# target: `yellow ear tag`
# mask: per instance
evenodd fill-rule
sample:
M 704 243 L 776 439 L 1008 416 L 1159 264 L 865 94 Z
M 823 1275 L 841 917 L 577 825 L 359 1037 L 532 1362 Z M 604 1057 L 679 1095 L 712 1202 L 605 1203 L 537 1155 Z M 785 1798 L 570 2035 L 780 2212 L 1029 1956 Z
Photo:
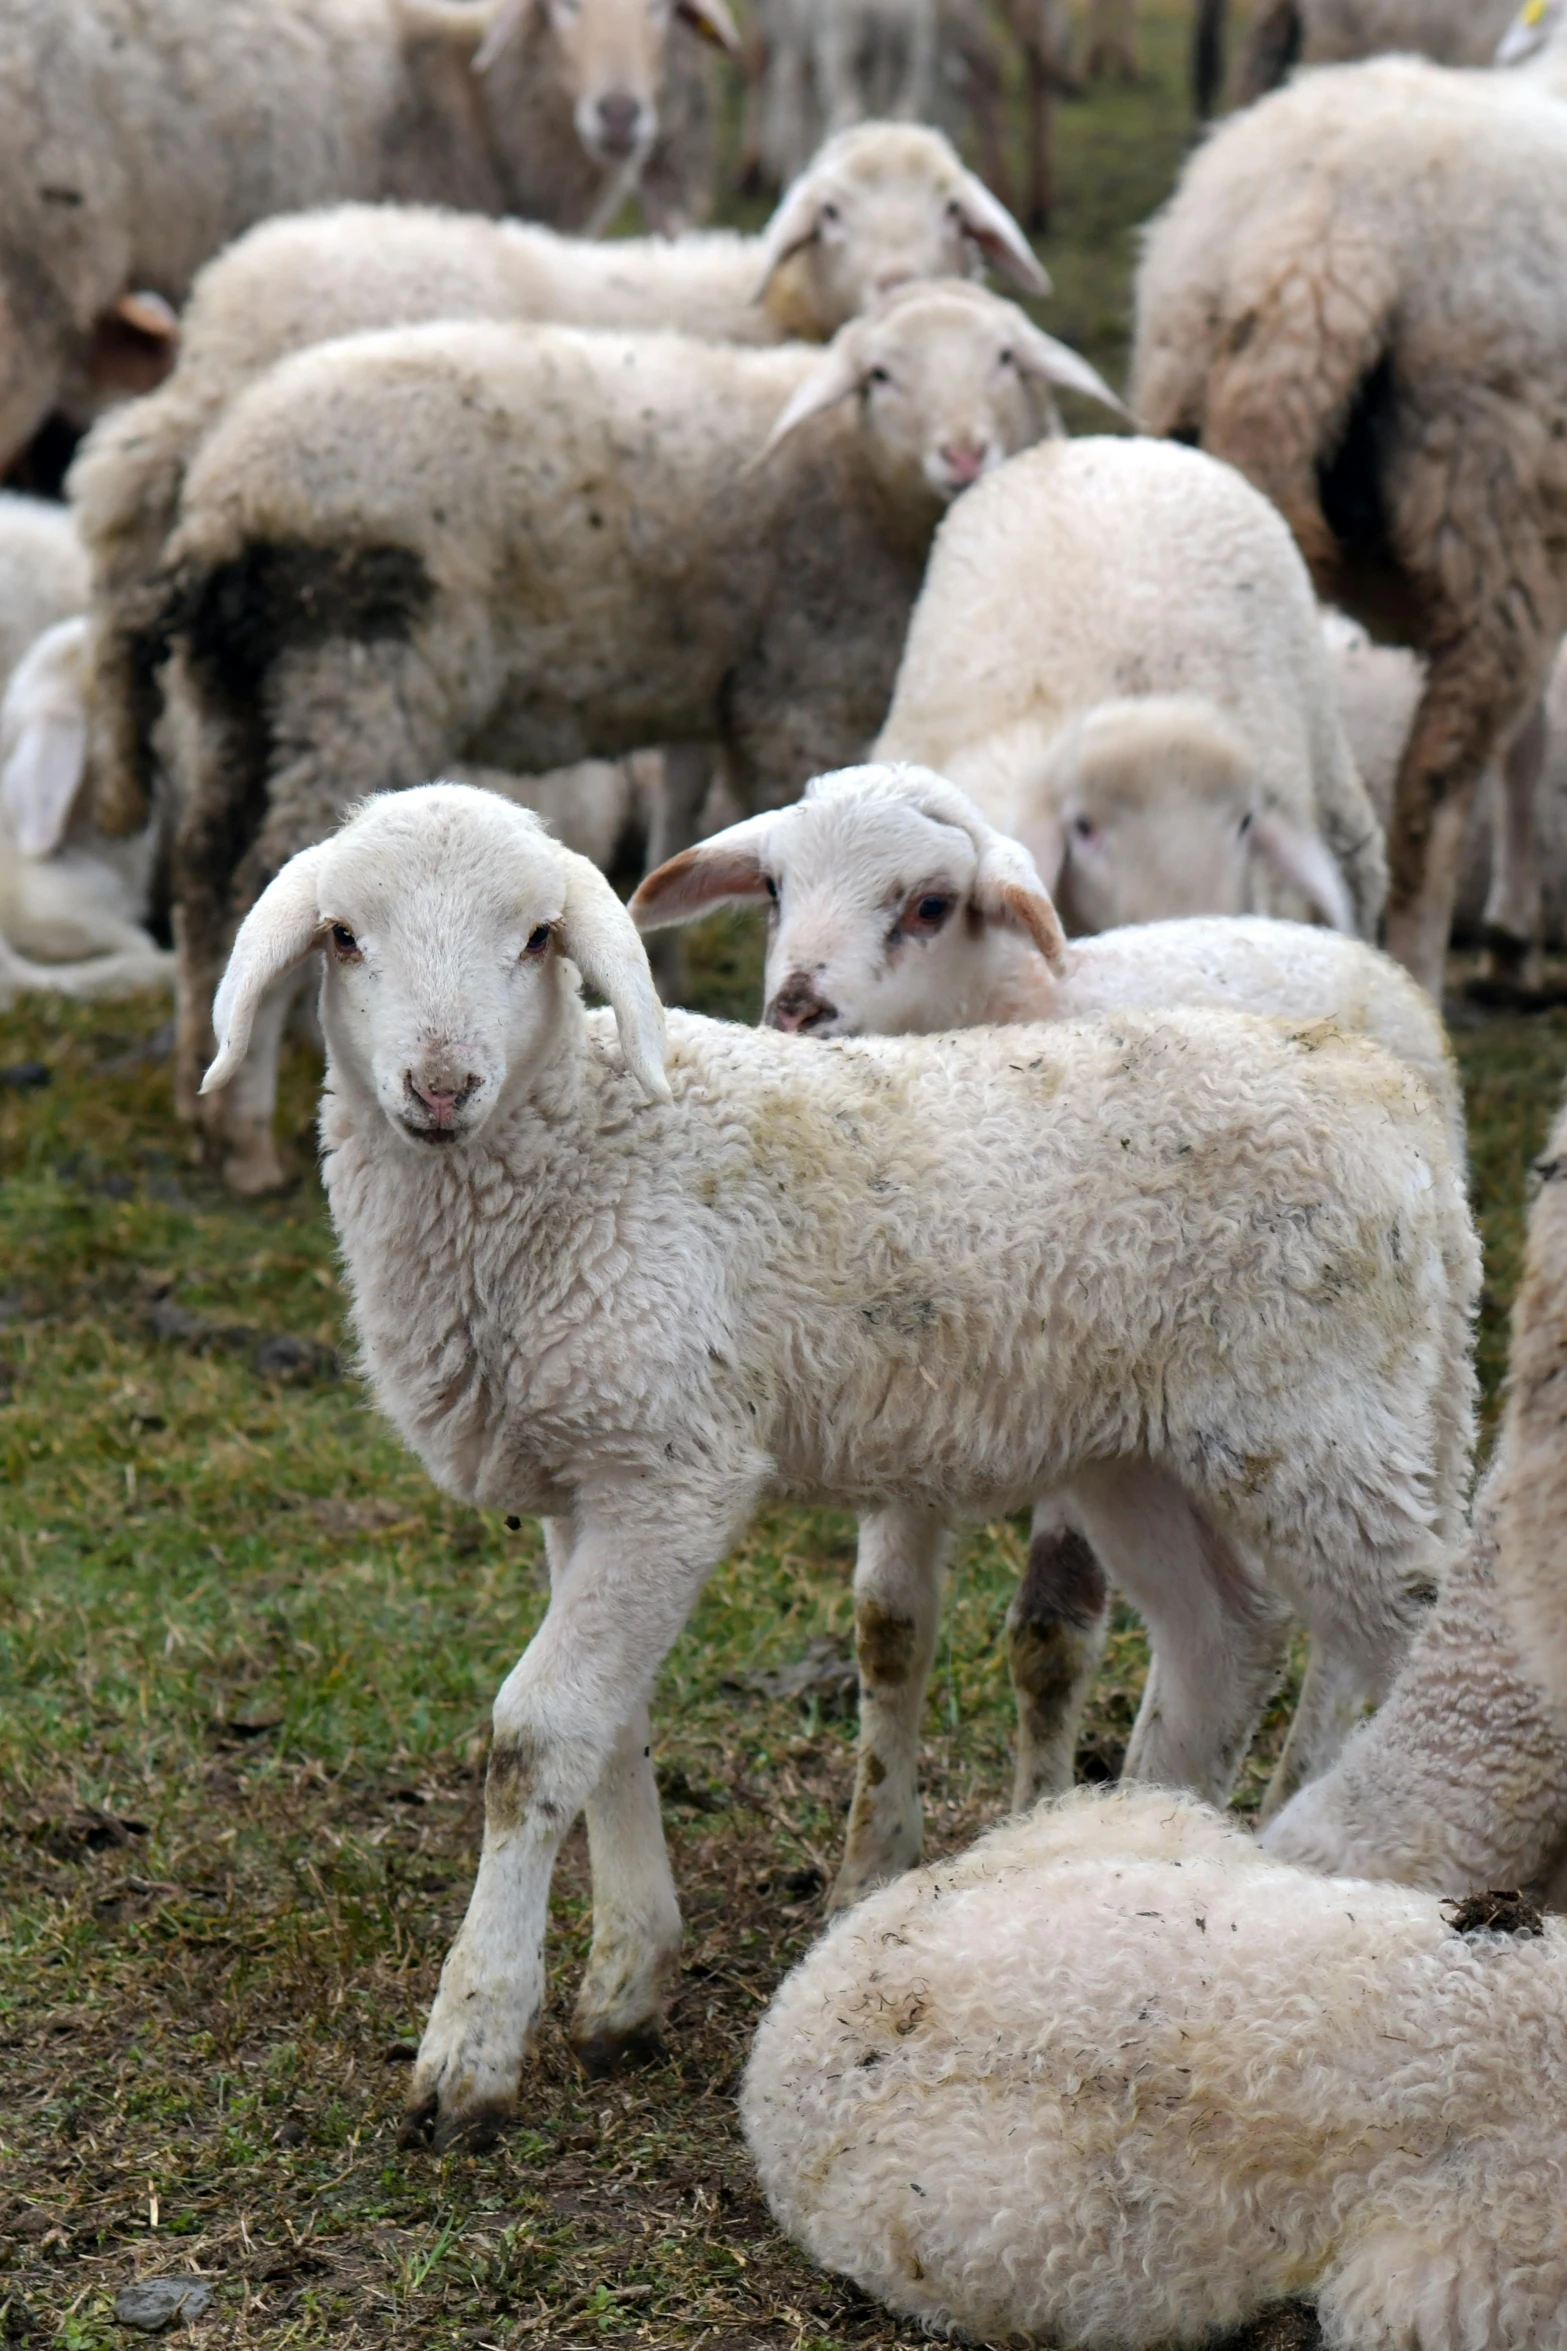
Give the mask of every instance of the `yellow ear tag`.
M 1547 12 L 1547 0 L 1525 0 L 1525 4 L 1521 12 L 1521 23 L 1531 29 L 1541 23 Z

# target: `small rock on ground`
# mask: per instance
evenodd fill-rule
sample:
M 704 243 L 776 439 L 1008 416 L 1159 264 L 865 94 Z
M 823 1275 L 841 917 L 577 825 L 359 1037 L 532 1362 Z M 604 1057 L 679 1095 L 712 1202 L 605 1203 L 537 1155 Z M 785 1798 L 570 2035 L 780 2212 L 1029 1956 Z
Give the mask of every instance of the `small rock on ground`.
M 121 2290 L 115 2301 L 115 2317 L 120 2323 L 148 2333 L 161 2332 L 177 2321 L 199 2318 L 211 2302 L 213 2289 L 207 2281 L 190 2277 L 164 2277 L 135 2282 Z

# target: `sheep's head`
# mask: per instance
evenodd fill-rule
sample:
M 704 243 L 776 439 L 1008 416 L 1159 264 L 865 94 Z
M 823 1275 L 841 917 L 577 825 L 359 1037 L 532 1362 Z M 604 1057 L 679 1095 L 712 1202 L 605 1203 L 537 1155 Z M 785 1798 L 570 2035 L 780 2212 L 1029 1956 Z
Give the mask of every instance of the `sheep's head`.
M 525 1096 L 568 1047 L 578 996 L 576 970 L 605 996 L 614 1010 L 625 1060 L 651 1098 L 665 1098 L 663 1021 L 640 938 L 598 869 L 553 841 L 534 816 L 495 795 L 462 785 L 435 784 L 368 800 L 331 839 L 294 857 L 267 888 L 242 925 L 213 1010 L 219 1048 L 203 1091 L 225 1086 L 243 1064 L 256 1011 L 267 990 L 314 951 L 325 958 L 322 1016 L 335 1080 L 377 1103 L 393 1130 L 416 1150 L 463 1143 L 481 1130 L 502 1102 Z
M 1268 868 L 1307 901 L 1310 911 L 1332 927 L 1353 931 L 1347 888 L 1328 849 L 1262 804 L 1259 778 L 1248 750 L 1218 709 L 1198 697 L 1145 697 L 1103 704 L 1085 713 L 1035 753 L 1032 772 L 1014 777 L 1016 826 L 1074 931 L 1096 932 L 1140 922 L 1196 915 L 1236 915 L 1255 909 L 1258 867 Z M 977 746 L 972 757 L 954 762 L 961 779 L 977 784 L 980 769 L 992 754 L 1025 770 L 1029 762 L 1026 725 L 1008 745 Z
M 659 134 L 659 103 L 665 80 L 669 35 L 677 20 L 716 45 L 736 55 L 742 44 L 725 0 L 503 0 L 474 63 L 483 72 L 505 46 L 532 21 L 549 34 L 555 82 L 570 98 L 577 135 L 590 158 L 607 167 L 635 171 L 645 163 Z
M 806 421 L 848 400 L 858 399 L 869 461 L 879 476 L 900 492 L 916 482 L 943 504 L 1008 457 L 1060 429 L 1051 390 L 1069 386 L 1124 414 L 1114 394 L 1087 362 L 1033 325 L 1017 307 L 976 286 L 949 282 L 909 287 L 842 329 L 774 424 L 761 463 Z
M 1065 943 L 1056 914 L 1023 848 L 990 828 L 961 792 L 927 768 L 873 765 L 817 778 L 797 805 L 734 826 L 670 861 L 642 883 L 630 914 L 644 931 L 691 919 L 718 904 L 757 901 L 768 907 L 764 1018 L 770 1026 L 820 1035 L 921 1033 L 978 1022 L 1019 943 L 1058 967 Z
M 939 132 L 918 124 L 865 123 L 830 138 L 785 194 L 764 236 L 764 275 L 758 292 L 792 333 L 821 341 L 900 287 L 920 281 L 977 278 L 988 264 L 1025 293 L 1045 295 L 1051 286 L 1019 226 Z

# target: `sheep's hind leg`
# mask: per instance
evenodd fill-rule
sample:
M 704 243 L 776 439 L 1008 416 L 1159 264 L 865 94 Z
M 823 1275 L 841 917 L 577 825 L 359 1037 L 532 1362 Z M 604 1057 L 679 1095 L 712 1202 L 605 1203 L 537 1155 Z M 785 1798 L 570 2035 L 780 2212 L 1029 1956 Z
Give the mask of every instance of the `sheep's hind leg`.
M 656 1805 L 646 1754 L 645 1709 L 652 1680 L 753 1498 L 726 1496 L 699 1520 L 664 1494 L 646 1496 L 636 1518 L 582 1513 L 569 1546 L 555 1538 L 551 1603 L 541 1628 L 498 1694 L 486 1788 L 484 1846 L 467 1915 L 446 1960 L 411 2080 L 405 2139 L 486 2144 L 516 2111 L 524 2060 L 535 2038 L 544 1995 L 543 1951 L 551 1876 L 558 1847 L 579 1810 L 591 1802 L 601 1825 L 598 1853 L 626 1863 L 628 1839 Z M 600 1983 L 622 2041 L 657 2028 L 657 2011 L 633 2017 L 637 1984 L 655 2000 L 670 1963 L 668 1921 L 654 1922 L 646 1969 L 607 1956 L 616 1939 L 650 1925 L 641 1901 L 660 1873 L 645 1862 L 615 1881 Z
M 1549 722 L 1544 701 L 1537 703 L 1514 736 L 1496 772 L 1491 829 L 1491 878 L 1482 921 L 1491 977 L 1526 991 L 1540 987 L 1543 925 L 1543 891 L 1537 808 L 1549 745 Z
M 1270 1821 L 1297 1791 L 1330 1768 L 1364 1710 L 1370 1691 L 1365 1670 L 1355 1661 L 1320 1641 L 1314 1641 L 1289 1731 L 1260 1808 L 1259 1825 Z
M 1018 1739 L 1013 1796 L 1013 1810 L 1023 1812 L 1044 1797 L 1065 1792 L 1073 1784 L 1076 1740 L 1083 1707 L 1104 1649 L 1110 1618 L 1109 1586 L 1090 1545 L 1054 1503 L 1035 1508 L 1027 1567 L 1007 1614 L 1009 1667 L 1018 1709 Z
M 1122 1770 L 1125 1779 L 1188 1788 L 1218 1804 L 1226 1801 L 1264 1706 L 1281 1679 L 1288 1648 L 1289 1616 L 1236 1550 L 1167 1473 L 1145 1462 L 1107 1463 L 1074 1478 L 1069 1499 L 1110 1579 L 1136 1604 L 1147 1625 L 1152 1655 L 1149 1676 Z
M 918 1860 L 922 1842 L 922 1816 L 917 1783 L 919 1728 L 936 1642 L 949 1537 L 945 1522 L 931 1513 L 897 1505 L 862 1520 L 855 1577 L 856 1643 L 860 1674 L 860 1716 L 857 1770 L 844 1859 L 830 1897 L 830 1909 L 841 1910 Z
M 592 1880 L 593 1936 L 587 1969 L 578 1993 L 571 2029 L 572 2044 L 585 2071 L 598 2077 L 654 2054 L 662 2044 L 662 2025 L 669 1992 L 678 1967 L 682 1923 L 663 1833 L 646 1705 L 631 1716 L 585 1808 Z

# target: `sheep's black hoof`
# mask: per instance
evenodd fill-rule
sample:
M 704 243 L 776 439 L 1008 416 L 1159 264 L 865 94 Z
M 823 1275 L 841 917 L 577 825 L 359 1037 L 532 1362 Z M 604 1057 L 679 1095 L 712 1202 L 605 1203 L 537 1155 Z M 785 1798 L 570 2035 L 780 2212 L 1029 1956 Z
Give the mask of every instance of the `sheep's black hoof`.
M 509 2109 L 488 2103 L 460 2112 L 444 2113 L 433 2095 L 408 2111 L 400 2131 L 398 2144 L 406 2149 L 426 2149 L 436 2154 L 458 2151 L 481 2153 L 493 2147 L 512 2118 Z
M 654 2064 L 666 2055 L 666 2044 L 661 2024 L 648 2021 L 625 2032 L 595 2031 L 573 2039 L 574 2053 L 582 2070 L 589 2078 L 598 2079 Z

